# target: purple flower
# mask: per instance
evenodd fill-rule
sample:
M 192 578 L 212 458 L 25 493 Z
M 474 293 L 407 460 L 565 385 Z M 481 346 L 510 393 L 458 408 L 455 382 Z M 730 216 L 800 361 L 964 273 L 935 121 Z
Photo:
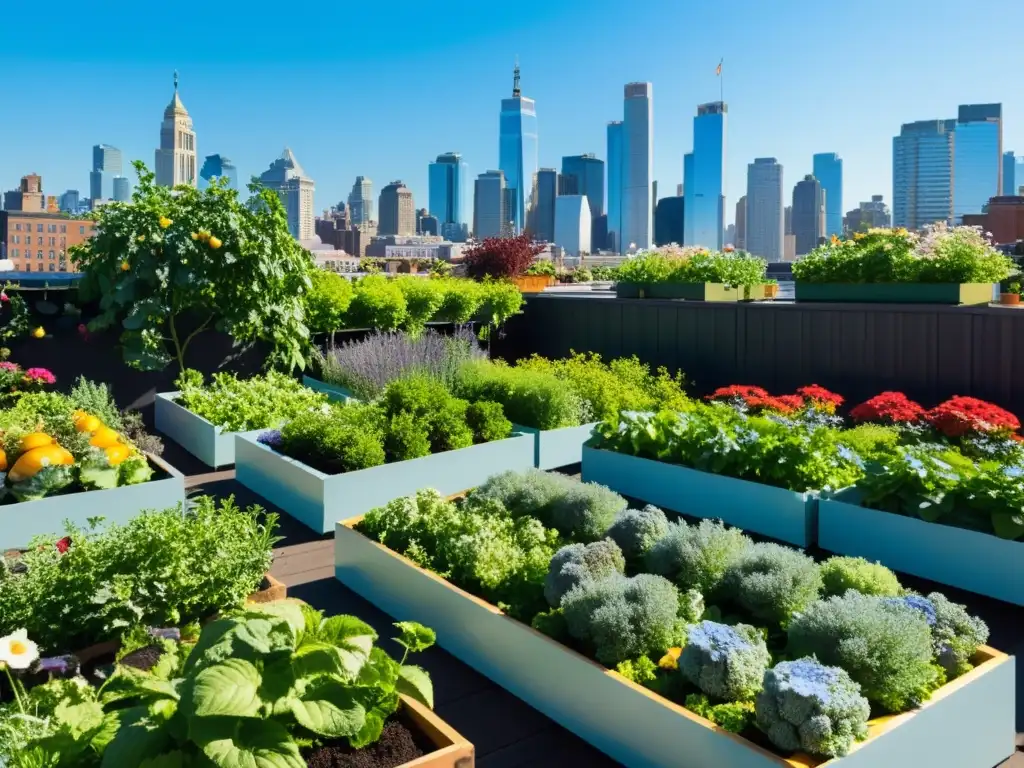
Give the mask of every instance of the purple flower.
M 261 433 L 257 438 L 257 442 L 267 446 L 273 450 L 280 450 L 282 446 L 283 442 L 282 436 L 280 430 L 269 430 Z
M 77 674 L 79 670 L 79 661 L 74 655 L 64 655 L 55 657 L 42 658 L 38 661 L 37 668 L 39 672 L 58 677 L 71 677 Z

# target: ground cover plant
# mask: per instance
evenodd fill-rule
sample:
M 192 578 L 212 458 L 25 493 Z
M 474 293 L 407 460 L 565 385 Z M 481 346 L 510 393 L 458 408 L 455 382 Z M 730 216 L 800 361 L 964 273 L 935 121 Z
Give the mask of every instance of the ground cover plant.
M 358 530 L 563 643 L 727 729 L 787 755 L 801 751 L 822 760 L 846 754 L 856 741 L 867 737 L 869 718 L 910 710 L 927 700 L 938 687 L 969 670 L 988 635 L 985 624 L 939 593 L 922 596 L 905 589 L 889 569 L 857 558 L 836 557 L 819 564 L 800 550 L 775 544 L 754 543 L 740 531 L 708 519 L 692 526 L 653 507 L 630 511 L 622 498 L 559 475 L 534 471 L 499 474 L 461 500 L 445 500 L 431 490 L 368 512 Z M 579 489 L 587 489 L 587 504 L 570 501 Z M 567 503 L 579 510 L 567 518 L 560 515 Z
M 765 282 L 766 264 L 764 260 L 746 253 L 733 251 L 714 252 L 698 247 L 667 246 L 659 249 L 640 252 L 623 262 L 617 269 L 616 278 L 619 282 L 643 284 L 662 283 L 720 283 L 736 287 L 758 285 Z

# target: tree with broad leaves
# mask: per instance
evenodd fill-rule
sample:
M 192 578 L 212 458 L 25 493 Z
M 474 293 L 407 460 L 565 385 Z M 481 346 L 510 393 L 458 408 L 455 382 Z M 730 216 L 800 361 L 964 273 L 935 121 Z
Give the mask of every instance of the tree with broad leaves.
M 498 278 L 510 278 L 522 276 L 533 262 L 538 254 L 543 251 L 543 246 L 534 243 L 530 234 L 525 233 L 514 237 L 497 237 L 487 238 L 466 250 L 464 260 L 469 276 L 478 279 L 487 277 Z
M 219 182 L 202 191 L 188 185 L 171 188 L 156 185 L 154 175 L 139 161 L 134 163 L 139 179 L 131 203 L 110 203 L 99 210 L 94 237 L 74 249 L 72 256 L 84 274 L 80 289 L 84 300 L 98 300 L 102 312 L 89 323 L 88 330 L 97 331 L 120 326 L 124 361 L 141 370 L 161 370 L 173 360 L 184 371 L 186 351 L 193 340 L 206 329 L 224 331 L 239 341 L 264 341 L 272 348 L 267 364 L 289 369 L 305 367 L 309 333 L 306 327 L 302 294 L 310 289 L 311 257 L 289 233 L 285 210 L 277 194 L 254 183 L 248 186 L 252 196 L 246 205 L 239 201 L 237 192 Z

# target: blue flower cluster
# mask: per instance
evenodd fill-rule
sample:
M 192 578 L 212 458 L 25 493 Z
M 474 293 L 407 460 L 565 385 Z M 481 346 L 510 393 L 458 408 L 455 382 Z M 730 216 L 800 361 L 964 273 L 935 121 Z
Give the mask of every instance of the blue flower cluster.
M 902 597 L 883 598 L 883 602 L 888 605 L 904 606 L 916 610 L 922 614 L 930 627 L 935 627 L 937 620 L 937 615 L 936 608 L 933 602 L 927 598 L 919 595 L 909 595 Z
M 282 436 L 280 430 L 269 430 L 259 434 L 256 441 L 274 450 L 280 450 L 282 445 Z
M 770 662 L 770 656 L 763 638 L 756 628 L 742 624 L 731 626 L 709 621 L 703 621 L 688 628 L 687 642 L 679 659 L 679 669 L 684 678 L 710 697 L 728 701 L 750 700 L 761 688 L 764 675 Z

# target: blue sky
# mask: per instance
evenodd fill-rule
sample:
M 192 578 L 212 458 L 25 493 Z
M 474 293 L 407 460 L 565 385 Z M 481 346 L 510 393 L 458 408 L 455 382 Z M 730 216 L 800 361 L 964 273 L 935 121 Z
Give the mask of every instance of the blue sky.
M 622 84 L 639 79 L 654 83 L 655 171 L 660 196 L 671 195 L 682 180 L 682 158 L 692 144 L 692 120 L 697 104 L 719 98 L 714 68 L 723 57 L 725 98 L 729 104 L 727 221 L 746 185 L 746 165 L 756 156 L 776 156 L 784 166 L 786 191 L 810 170 L 813 152 L 836 151 L 845 161 L 844 210 L 878 192 L 891 199 L 891 139 L 903 121 L 955 116 L 958 103 L 1000 101 L 1004 107 L 1004 148 L 1024 153 L 1024 95 L 1019 31 L 1024 23 L 1024 3 L 1008 0 L 861 0 L 856 3 L 801 0 L 547 0 L 500 3 L 471 0 L 337 4 L 240 2 L 161 4 L 98 0 L 91 3 L 16 4 L 7 10 L 0 32 L 0 147 L 0 189 L 12 189 L 24 173 L 39 172 L 50 195 L 73 187 L 86 193 L 92 144 L 109 143 L 152 166 L 163 110 L 172 95 L 172 70 L 180 72 L 182 98 L 193 117 L 200 155 L 222 153 L 234 159 L 243 178 L 260 173 L 288 144 L 316 183 L 317 210 L 345 198 L 357 173 L 372 177 L 376 191 L 391 179 L 403 179 L 413 190 L 417 207 L 427 206 L 427 165 L 439 152 L 461 151 L 474 175 L 497 165 L 499 100 L 510 92 L 513 60 L 521 59 L 523 92 L 537 101 L 541 166 L 559 167 L 562 155 L 590 152 L 605 158 L 605 122 L 622 117 Z

